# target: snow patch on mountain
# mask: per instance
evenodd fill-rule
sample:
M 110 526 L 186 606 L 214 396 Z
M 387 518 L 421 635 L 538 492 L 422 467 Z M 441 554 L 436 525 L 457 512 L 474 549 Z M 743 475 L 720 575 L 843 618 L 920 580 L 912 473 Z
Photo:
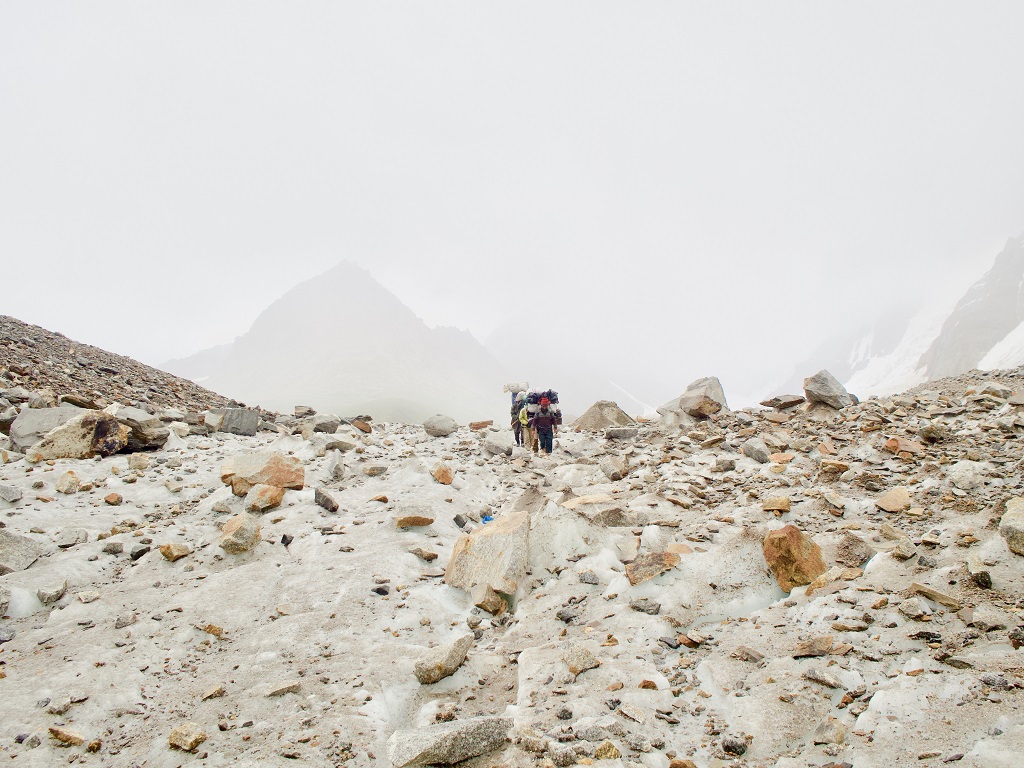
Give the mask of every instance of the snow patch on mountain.
M 1024 364 L 1024 322 L 1022 322 L 994 346 L 979 363 L 977 367 L 981 370 L 987 371 L 994 370 L 1002 370 L 1019 366 Z

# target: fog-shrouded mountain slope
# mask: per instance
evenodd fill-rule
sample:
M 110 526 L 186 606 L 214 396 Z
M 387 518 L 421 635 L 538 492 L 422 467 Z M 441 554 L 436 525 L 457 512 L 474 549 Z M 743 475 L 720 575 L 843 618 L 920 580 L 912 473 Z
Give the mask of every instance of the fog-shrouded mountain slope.
M 507 375 L 470 333 L 450 328 L 431 329 L 366 271 L 348 262 L 291 289 L 260 314 L 250 329 L 224 351 L 207 350 L 189 358 L 165 363 L 167 369 L 192 375 L 208 387 L 252 404 L 283 411 L 301 404 L 344 415 L 367 413 L 382 421 L 419 421 L 439 411 L 462 420 L 494 418 L 505 414 L 501 390 Z
M 920 360 L 919 366 L 925 370 L 928 380 L 958 374 L 976 367 L 995 345 L 1015 329 L 1024 318 L 1024 235 L 1008 241 L 1002 252 L 998 255 L 992 268 L 968 290 L 943 325 L 941 332 Z
M 776 391 L 798 391 L 805 371 L 826 368 L 846 384 L 849 390 L 861 396 L 888 395 L 921 383 L 964 373 L 975 368 L 986 370 L 1015 368 L 1024 362 L 1024 236 L 1009 239 L 989 271 L 970 287 L 954 305 L 925 292 L 928 303 L 916 310 L 911 306 L 897 308 L 875 318 L 868 324 L 852 332 L 844 330 L 821 346 L 816 353 L 799 365 L 794 372 Z

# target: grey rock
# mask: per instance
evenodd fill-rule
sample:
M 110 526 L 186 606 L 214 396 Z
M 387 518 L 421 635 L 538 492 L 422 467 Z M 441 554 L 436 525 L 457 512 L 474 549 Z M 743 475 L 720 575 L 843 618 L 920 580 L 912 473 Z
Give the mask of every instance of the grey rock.
M 50 431 L 83 413 L 84 409 L 73 406 L 63 405 L 55 408 L 29 409 L 23 410 L 13 422 L 10 429 L 10 437 L 16 449 L 23 452 L 37 443 Z
M 503 430 L 498 432 L 489 432 L 485 435 L 482 445 L 484 451 L 492 456 L 501 455 L 511 456 L 515 446 L 513 434 L 510 430 Z
M 723 389 L 717 377 L 705 377 L 692 382 L 680 398 L 679 403 L 679 408 L 689 415 L 698 418 L 706 418 L 728 408 Z
M 259 411 L 255 409 L 243 408 L 214 408 L 209 412 L 222 417 L 217 431 L 244 436 L 254 436 L 259 428 Z
M 582 642 L 571 640 L 563 644 L 561 651 L 561 658 L 568 668 L 570 673 L 577 676 L 590 669 L 598 667 L 601 663 L 593 652 Z
M 416 661 L 415 668 L 415 675 L 420 684 L 426 685 L 435 683 L 455 673 L 465 660 L 468 651 L 473 643 L 474 635 L 471 633 L 463 635 L 454 641 L 429 650 Z
M 388 740 L 388 755 L 394 768 L 403 768 L 410 765 L 441 764 L 449 765 L 496 750 L 504 746 L 514 723 L 511 717 L 490 716 L 465 719 L 421 728 L 396 731 Z
M 423 423 L 423 427 L 427 434 L 433 437 L 445 437 L 455 432 L 458 428 L 458 424 L 451 417 L 438 414 L 427 418 Z
M 170 431 L 158 417 L 141 409 L 132 407 L 119 407 L 114 414 L 118 422 L 128 427 L 130 431 L 127 448 L 131 451 L 148 451 L 157 450 L 163 447 L 169 437 Z
M 822 668 L 814 667 L 804 672 L 803 677 L 808 680 L 833 689 L 838 689 L 842 687 L 841 681 L 836 677 Z
M 804 380 L 804 392 L 808 403 L 822 403 L 836 409 L 840 409 L 852 405 L 854 400 L 839 381 L 825 369 Z
M 1024 556 L 1024 499 L 1016 497 L 1010 499 L 1006 505 L 1006 510 L 1002 516 L 999 527 L 999 533 L 1005 539 L 1010 550 L 1018 555 Z
M 741 452 L 746 456 L 762 464 L 768 463 L 771 454 L 764 441 L 759 438 L 754 437 L 746 441 L 741 448 Z
M 5 529 L 0 529 L 0 575 L 23 570 L 29 567 L 43 552 L 42 546 L 32 539 L 15 534 Z
M 339 504 L 334 498 L 321 488 L 316 488 L 315 490 L 314 497 L 315 503 L 327 511 L 332 513 L 337 512 L 339 508 Z
M 62 531 L 57 543 L 58 548 L 63 549 L 67 549 L 88 542 L 89 538 L 88 532 L 83 529 L 69 529 Z
M 341 418 L 336 414 L 318 414 L 312 417 L 313 432 L 331 434 L 335 433 L 340 426 L 342 422 Z
M 579 573 L 579 579 L 580 583 L 593 585 L 597 585 L 600 583 L 597 575 L 592 570 L 587 570 Z
M 813 743 L 817 745 L 824 744 L 842 744 L 846 736 L 846 728 L 841 721 L 834 717 L 830 717 L 821 722 L 815 730 L 813 737 Z
M 124 550 L 124 546 L 123 542 L 117 541 L 105 541 L 103 548 L 103 552 L 107 554 L 122 554 Z
M 962 460 L 956 462 L 949 468 L 947 476 L 950 483 L 961 490 L 973 490 L 982 486 L 985 482 L 985 473 L 986 465 L 981 462 Z
M 56 584 L 47 585 L 39 588 L 36 593 L 39 600 L 45 605 L 52 605 L 61 599 L 67 593 L 68 584 L 66 580 Z
M 6 614 L 10 604 L 11 595 L 10 590 L 0 585 L 0 617 Z
M 618 481 L 623 479 L 628 472 L 628 468 L 626 460 L 622 457 L 614 456 L 604 457 L 600 464 L 600 469 L 610 481 Z
M 0 500 L 10 503 L 15 503 L 23 498 L 23 493 L 21 489 L 17 487 L 11 486 L 0 485 Z
M 612 427 L 605 430 L 605 438 L 616 440 L 631 440 L 637 437 L 639 430 L 637 427 L 629 427 L 622 426 L 618 427 Z
M 661 608 L 661 604 L 650 598 L 642 597 L 644 598 L 635 598 L 630 601 L 629 606 L 632 610 L 652 615 L 656 615 L 660 613 Z

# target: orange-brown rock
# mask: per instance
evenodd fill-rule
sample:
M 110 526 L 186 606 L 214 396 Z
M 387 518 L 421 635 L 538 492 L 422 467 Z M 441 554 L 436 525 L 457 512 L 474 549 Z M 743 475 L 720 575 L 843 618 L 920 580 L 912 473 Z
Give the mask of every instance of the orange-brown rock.
M 450 485 L 453 481 L 454 478 L 452 470 L 446 465 L 442 463 L 437 466 L 433 471 L 432 475 L 437 482 L 446 485 Z
M 301 490 L 304 486 L 304 469 L 298 459 L 274 452 L 255 451 L 230 457 L 221 467 L 221 479 L 223 483 L 230 485 L 235 496 L 245 496 L 254 486 L 262 484 L 283 488 Z
M 781 589 L 788 593 L 797 586 L 810 584 L 813 580 L 826 571 L 820 548 L 807 536 L 793 525 L 789 525 L 771 532 L 766 536 L 763 546 L 763 553 L 766 561 L 776 578 Z
M 677 566 L 680 561 L 679 555 L 671 552 L 661 552 L 657 553 L 649 553 L 638 556 L 634 561 L 626 565 L 626 575 L 632 586 L 656 577 L 661 574 Z
M 260 484 L 253 487 L 246 496 L 245 503 L 245 507 L 247 511 L 261 513 L 278 506 L 282 503 L 284 497 L 285 489 L 274 485 Z

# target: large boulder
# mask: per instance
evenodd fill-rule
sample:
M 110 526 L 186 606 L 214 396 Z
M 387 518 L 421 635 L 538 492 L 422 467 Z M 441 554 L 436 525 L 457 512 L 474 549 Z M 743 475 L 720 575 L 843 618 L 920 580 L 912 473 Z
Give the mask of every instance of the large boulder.
M 806 399 L 810 403 L 821 403 L 837 409 L 852 405 L 854 400 L 844 387 L 831 373 L 823 369 L 813 376 L 805 379 L 803 387 Z
M 210 414 L 221 417 L 216 431 L 245 436 L 255 436 L 259 427 L 259 411 L 255 409 L 243 408 L 215 408 L 210 410 Z
M 513 434 L 510 430 L 502 430 L 498 432 L 488 432 L 483 440 L 483 450 L 488 454 L 494 456 L 503 454 L 508 456 L 512 455 L 515 446 Z
M 636 422 L 614 402 L 601 400 L 596 402 L 588 408 L 586 412 L 572 423 L 571 427 L 576 430 L 601 431 L 612 427 L 629 426 Z
M 827 570 L 819 546 L 792 524 L 768 533 L 763 544 L 763 554 L 781 589 L 786 592 L 791 592 L 796 586 L 807 585 Z
M 80 411 L 79 414 L 49 432 L 46 436 L 27 451 L 26 458 L 29 462 L 35 463 L 40 461 L 65 458 L 84 459 L 96 456 L 109 456 L 122 450 L 127 446 L 130 433 L 129 428 L 119 423 L 116 418 L 106 413 L 98 411 Z
M 6 574 L 27 569 L 42 553 L 42 546 L 34 540 L 11 532 L 5 529 L 0 528 L 0 575 Z
M 22 452 L 36 444 L 49 432 L 78 415 L 83 414 L 83 409 L 73 406 L 63 405 L 55 408 L 27 409 L 22 410 L 10 425 L 10 437 L 15 449 Z
M 427 434 L 433 437 L 445 437 L 453 433 L 458 429 L 458 425 L 455 420 L 448 416 L 437 414 L 426 419 L 423 423 L 423 427 Z
M 692 382 L 687 388 L 679 400 L 679 409 L 696 418 L 706 418 L 723 410 L 729 410 L 721 383 L 717 377 L 705 377 Z
M 460 536 L 454 546 L 444 577 L 446 584 L 474 594 L 483 594 L 488 587 L 497 593 L 504 595 L 515 595 L 528 567 L 528 547 L 529 513 L 524 510 L 503 515 L 494 521 L 475 530 L 471 534 Z
M 275 452 L 253 451 L 232 456 L 221 467 L 221 479 L 224 484 L 231 485 L 233 493 L 237 496 L 245 496 L 254 486 L 262 484 L 283 488 L 301 490 L 304 486 L 304 469 L 298 459 Z
M 434 764 L 450 765 L 504 747 L 514 723 L 513 717 L 485 716 L 443 723 L 415 729 L 398 730 L 387 740 L 388 755 L 394 768 L 402 768 L 406 766 Z
M 108 411 L 123 425 L 130 430 L 127 448 L 132 452 L 157 450 L 163 447 L 169 437 L 170 431 L 158 417 L 141 409 L 133 407 L 119 406 Z

